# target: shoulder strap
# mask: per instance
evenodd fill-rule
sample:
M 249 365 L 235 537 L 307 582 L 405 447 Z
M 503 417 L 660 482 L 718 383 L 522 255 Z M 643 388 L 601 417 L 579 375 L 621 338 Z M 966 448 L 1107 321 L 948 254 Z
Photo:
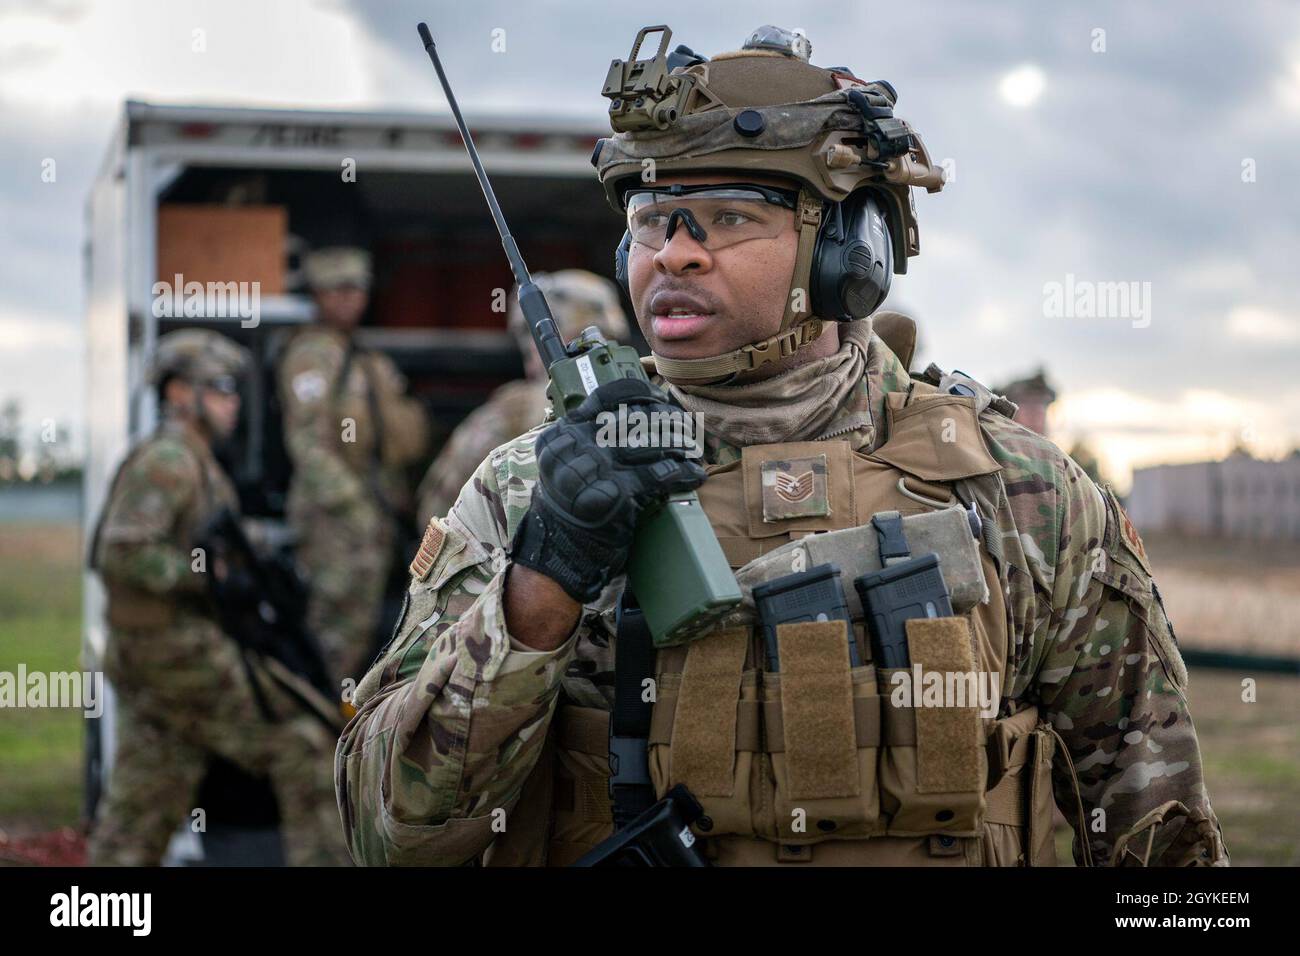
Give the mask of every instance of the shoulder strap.
M 991 518 L 997 514 L 1005 494 L 1001 471 L 977 475 L 953 482 L 954 492 L 969 510 L 975 504 L 980 514 Z M 913 374 L 908 399 L 920 395 L 932 395 L 941 391 L 939 381 L 943 373 L 932 363 L 924 372 Z M 1003 558 L 1001 543 L 989 521 L 983 521 L 980 534 L 988 551 L 1001 565 Z M 976 419 L 986 440 L 992 437 L 982 414 L 977 414 Z
M 337 401 L 342 396 L 357 350 L 353 340 L 349 336 L 344 358 L 334 385 L 332 398 Z M 367 388 L 369 388 L 369 376 L 366 374 Z M 363 376 L 365 371 L 363 365 Z
M 382 461 L 385 437 L 385 425 L 369 362 L 365 360 L 366 356 L 360 354 L 358 363 L 365 381 L 367 407 L 373 421 L 375 436 L 368 467 L 367 481 L 378 504 L 391 521 L 398 520 L 394 507 L 385 493 L 381 477 Z M 357 351 L 349 339 L 349 346 L 343 370 L 340 374 L 340 382 L 349 368 L 354 355 Z
M 903 313 L 890 310 L 879 310 L 871 315 L 872 330 L 898 358 L 906 370 L 910 368 L 915 350 L 917 334 L 917 326 L 915 320 Z
M 611 800 L 615 830 L 620 830 L 655 803 L 655 792 L 649 774 L 648 749 L 653 703 L 643 700 L 643 682 L 653 676 L 656 653 L 644 616 L 630 591 L 625 589 L 620 599 L 616 621 L 615 670 L 615 698 L 609 724 L 609 795 Z
M 368 355 L 358 355 L 358 364 L 365 382 L 367 406 L 374 421 L 375 435 L 372 458 L 376 468 L 382 457 L 385 434 L 384 420 L 373 377 L 371 364 Z M 348 353 L 349 362 L 356 350 L 350 345 Z
M 202 446 L 192 434 L 186 432 L 182 438 L 182 442 L 191 453 L 194 458 L 199 474 L 199 478 L 202 514 L 211 514 L 215 506 L 208 468 L 208 458 L 212 457 L 212 451 L 210 446 Z
M 1006 417 L 1013 418 L 1019 407 L 1007 398 L 994 392 L 974 378 L 960 371 L 945 372 L 932 362 L 923 372 L 911 374 L 914 380 L 933 386 L 939 391 L 975 397 L 977 410 L 982 413 L 987 407 Z
M 931 363 L 923 372 L 913 373 L 909 401 L 912 395 L 927 395 L 950 390 L 956 385 L 960 389 L 954 393 L 974 396 L 977 403 L 977 421 L 986 440 L 991 440 L 992 436 L 982 414 L 987 408 L 1007 417 L 1013 416 L 1018 406 L 1001 396 L 997 396 L 981 384 L 960 372 L 945 373 L 935 364 Z M 1001 471 L 958 480 L 954 484 L 954 492 L 968 509 L 975 509 L 975 513 L 991 519 L 997 515 L 1005 499 L 1005 489 Z M 980 535 L 987 551 L 997 562 L 1000 573 L 1004 573 L 1004 550 L 992 520 L 983 520 L 981 526 Z

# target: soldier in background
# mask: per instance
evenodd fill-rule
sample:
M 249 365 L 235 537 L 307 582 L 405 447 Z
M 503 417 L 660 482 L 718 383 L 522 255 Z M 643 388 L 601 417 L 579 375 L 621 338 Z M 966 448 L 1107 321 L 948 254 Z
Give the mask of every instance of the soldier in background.
M 271 680 L 259 680 L 260 695 L 273 719 L 266 719 L 250 682 L 257 664 L 242 657 L 235 642 L 221 630 L 208 600 L 209 574 L 224 574 L 193 549 L 200 531 L 217 510 L 239 508 L 235 490 L 213 455 L 212 446 L 232 435 L 239 415 L 238 377 L 248 364 L 245 350 L 219 334 L 208 330 L 181 330 L 160 338 L 150 372 L 162 409 L 159 429 L 128 456 L 116 474 L 91 547 L 92 567 L 101 573 L 106 589 L 109 635 L 104 668 L 116 691 L 117 746 L 111 779 L 89 844 L 90 862 L 99 865 L 159 865 L 173 831 L 188 817 L 211 754 L 218 754 L 252 773 L 269 775 L 277 799 L 288 861 L 293 865 L 345 863 L 347 858 L 333 801 L 329 756 L 334 739 Z
M 287 517 L 298 538 L 298 556 L 312 587 L 307 622 L 320 644 L 335 680 L 360 677 L 375 645 L 387 579 L 393 562 L 399 516 L 410 511 L 411 497 L 404 469 L 423 455 L 428 439 L 428 421 L 420 403 L 406 395 L 407 382 L 387 355 L 358 348 L 352 336 L 367 307 L 371 277 L 369 255 L 358 248 L 326 248 L 307 255 L 304 271 L 316 306 L 316 322 L 298 331 L 287 344 L 277 374 L 285 441 L 294 468 L 287 499 Z
M 418 519 L 422 528 L 432 516 L 445 516 L 466 482 L 492 450 L 541 423 L 547 406 L 546 389 L 548 378 L 518 304 L 518 288 L 511 293 L 507 324 L 524 357 L 526 377 L 503 384 L 458 426 L 423 478 L 418 491 Z M 610 281 L 584 270 L 568 269 L 556 272 L 534 274 L 533 279 L 546 296 L 561 337 L 566 341 L 576 338 L 587 326 L 595 326 L 607 339 L 626 340 L 629 325 L 620 304 L 618 291 Z

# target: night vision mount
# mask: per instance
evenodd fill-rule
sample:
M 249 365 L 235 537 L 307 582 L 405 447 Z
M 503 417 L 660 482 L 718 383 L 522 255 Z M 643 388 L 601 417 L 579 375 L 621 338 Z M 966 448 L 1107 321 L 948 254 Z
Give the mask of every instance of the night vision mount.
M 688 46 L 680 45 L 671 53 L 666 52 L 673 32 L 667 25 L 643 27 L 638 33 L 628 60 L 613 59 L 601 94 L 611 100 L 609 112 L 611 126 L 617 133 L 669 128 L 683 114 L 692 92 L 697 89 L 697 76 L 685 73 L 673 74 L 673 70 L 707 62 L 707 58 L 694 53 Z M 637 57 L 647 36 L 657 32 L 661 34 L 658 50 L 652 58 L 639 61 Z

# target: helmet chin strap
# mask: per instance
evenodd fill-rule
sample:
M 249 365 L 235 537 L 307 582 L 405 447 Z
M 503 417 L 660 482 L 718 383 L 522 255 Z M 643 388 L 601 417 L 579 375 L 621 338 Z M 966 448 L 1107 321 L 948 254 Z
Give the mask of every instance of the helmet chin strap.
M 795 220 L 798 242 L 791 286 L 779 331 L 775 335 L 721 355 L 695 359 L 672 359 L 652 352 L 657 373 L 674 384 L 704 384 L 752 370 L 794 354 L 818 340 L 823 328 L 823 321 L 810 315 L 810 291 L 812 258 L 822 217 L 821 199 L 801 188 L 799 195 L 799 212 Z M 796 309 L 796 302 L 804 307 Z

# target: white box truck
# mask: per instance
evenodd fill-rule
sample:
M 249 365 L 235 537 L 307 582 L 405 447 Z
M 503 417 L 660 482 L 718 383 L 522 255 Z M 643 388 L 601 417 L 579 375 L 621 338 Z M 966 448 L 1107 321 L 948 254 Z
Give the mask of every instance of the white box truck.
M 175 328 L 199 325 L 218 328 L 252 349 L 264 374 L 272 344 L 288 325 L 310 320 L 310 303 L 297 278 L 297 259 L 305 249 L 347 243 L 369 248 L 376 274 L 370 309 L 359 334 L 364 344 L 390 353 L 429 407 L 438 437 L 444 435 L 497 385 L 523 372 L 494 290 L 511 288 L 510 272 L 451 116 L 167 105 L 132 101 L 126 107 L 89 198 L 85 273 L 87 285 L 88 437 L 84 495 L 87 538 L 101 510 L 113 471 L 131 444 L 152 431 L 157 419 L 156 400 L 143 377 L 157 337 Z M 471 118 L 471 129 L 518 243 L 533 271 L 578 266 L 610 277 L 622 226 L 598 188 L 589 158 L 603 125 L 596 120 L 498 116 Z M 196 314 L 167 316 L 156 288 L 167 262 L 248 257 L 239 233 L 202 222 L 204 210 L 273 210 L 283 230 L 257 233 L 273 287 L 260 297 L 255 321 L 208 296 Z M 209 862 L 273 858 L 266 842 L 269 790 L 219 784 L 210 773 L 204 795 L 209 837 L 187 853 L 174 841 L 173 857 L 200 856 Z M 258 492 L 266 374 L 250 381 L 236 461 L 230 462 L 248 511 L 274 515 L 278 503 Z M 87 811 L 92 812 L 109 770 L 113 741 L 111 695 L 105 718 L 87 722 Z M 86 574 L 83 635 L 87 667 L 98 669 L 105 642 L 103 591 L 96 575 Z M 223 828 L 253 838 L 253 848 L 212 837 Z M 179 233 L 163 223 L 187 223 Z

